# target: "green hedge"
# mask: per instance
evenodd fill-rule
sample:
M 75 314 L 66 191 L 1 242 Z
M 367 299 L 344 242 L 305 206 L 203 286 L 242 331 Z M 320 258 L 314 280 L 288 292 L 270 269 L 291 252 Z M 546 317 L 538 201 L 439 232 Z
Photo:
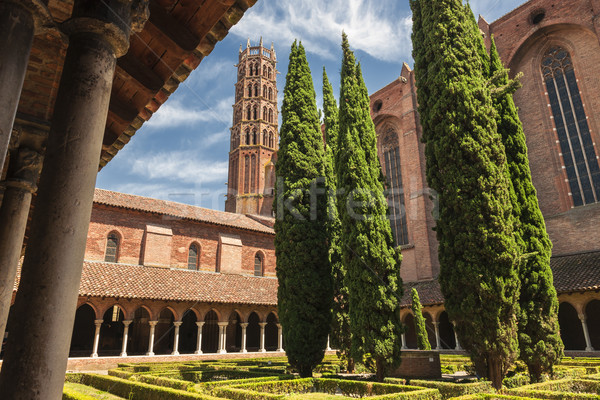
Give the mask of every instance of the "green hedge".
M 218 387 L 231 386 L 243 384 L 252 383 L 271 381 L 275 378 L 270 376 L 266 377 L 251 378 L 235 380 L 227 380 L 204 382 L 196 385 L 195 390 L 212 394 L 213 390 Z M 296 377 L 292 375 L 283 375 L 276 378 L 282 380 L 295 379 Z
M 495 394 L 485 394 L 481 393 L 477 394 L 466 395 L 449 399 L 450 400 L 498 400 L 502 399 L 513 400 L 538 400 L 533 398 L 507 395 Z
M 108 370 L 108 375 L 113 376 L 124 379 L 128 379 L 133 376 L 134 376 L 134 373 L 129 371 L 126 371 L 118 369 L 110 369 L 112 370 Z
M 534 384 L 508 390 L 507 392 L 514 395 L 526 396 L 535 398 L 552 399 L 600 399 L 600 382 L 595 380 L 575 379 L 563 379 L 561 380 L 551 381 Z
M 173 379 L 166 377 L 162 377 L 150 375 L 138 375 L 134 377 L 138 381 L 149 384 L 154 385 L 172 388 L 174 389 L 188 391 L 194 387 L 194 383 L 184 380 Z
M 409 385 L 439 389 L 443 399 L 449 399 L 449 398 L 461 396 L 469 394 L 484 393 L 491 393 L 494 391 L 490 381 L 486 381 L 471 383 L 455 383 L 438 381 L 424 380 L 417 380 L 413 379 L 409 381 Z
M 63 389 L 63 393 L 62 400 L 98 400 L 94 397 L 93 397 L 80 393 L 77 391 L 73 389 L 66 386 Z
M 189 392 L 137 382 L 122 379 L 111 376 L 84 373 L 82 374 L 73 374 L 67 375 L 67 381 L 79 383 L 99 389 L 130 400 L 219 400 L 211 396 Z
M 508 389 L 520 387 L 526 385 L 530 384 L 530 378 L 528 374 L 518 374 L 511 377 L 504 378 L 503 381 L 503 386 Z

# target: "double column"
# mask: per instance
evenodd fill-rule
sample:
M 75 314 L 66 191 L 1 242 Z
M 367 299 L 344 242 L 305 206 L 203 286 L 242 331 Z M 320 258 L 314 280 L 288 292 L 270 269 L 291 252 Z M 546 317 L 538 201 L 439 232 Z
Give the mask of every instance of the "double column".
M 60 86 L 57 94 L 54 111 L 27 250 L 23 264 L 19 290 L 15 298 L 14 311 L 19 317 L 9 335 L 3 367 L 0 372 L 0 391 L 6 398 L 36 400 L 61 398 L 78 293 L 95 184 L 117 58 L 128 50 L 130 26 L 132 20 L 133 0 L 75 0 L 71 18 L 62 24 L 62 29 L 69 37 L 69 45 L 64 62 Z M 135 0 L 135 9 L 147 14 L 147 8 L 138 8 L 140 0 Z

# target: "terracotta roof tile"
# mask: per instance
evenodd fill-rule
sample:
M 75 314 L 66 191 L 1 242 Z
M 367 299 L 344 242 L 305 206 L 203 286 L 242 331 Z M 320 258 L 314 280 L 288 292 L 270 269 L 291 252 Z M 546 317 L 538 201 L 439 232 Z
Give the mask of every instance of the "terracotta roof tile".
M 560 256 L 555 256 L 551 258 L 551 265 L 554 277 L 554 285 L 558 293 L 593 290 L 600 290 L 600 251 L 582 253 Z
M 415 282 L 406 282 L 404 285 L 404 291 L 401 303 L 401 307 L 410 307 L 412 303 L 411 292 L 413 288 L 416 288 L 419 295 L 420 302 L 424 306 L 429 306 L 443 304 L 444 300 L 438 281 L 434 280 Z
M 100 204 L 128 209 L 165 215 L 177 218 L 199 221 L 214 224 L 270 234 L 274 235 L 273 224 L 272 218 L 264 217 L 259 218 L 255 217 L 251 218 L 245 215 L 213 210 L 185 204 L 122 193 L 100 189 L 95 189 L 94 202 Z

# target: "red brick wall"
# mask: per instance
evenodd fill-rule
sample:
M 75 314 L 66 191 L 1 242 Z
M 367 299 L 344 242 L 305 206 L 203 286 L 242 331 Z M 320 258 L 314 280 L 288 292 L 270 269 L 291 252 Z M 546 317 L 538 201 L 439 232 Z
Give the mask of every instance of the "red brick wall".
M 154 249 L 153 252 L 162 252 L 169 255 L 169 263 L 164 267 L 187 268 L 187 259 L 189 246 L 194 242 L 200 245 L 200 269 L 207 271 L 216 271 L 217 265 L 219 234 L 224 233 L 234 235 L 239 235 L 243 245 L 242 250 L 242 264 L 236 267 L 239 272 L 253 275 L 254 269 L 254 258 L 257 251 L 261 251 L 263 255 L 265 276 L 275 276 L 275 266 L 274 235 L 186 220 L 95 204 L 93 210 L 88 235 L 85 259 L 90 260 L 104 260 L 106 240 L 107 235 L 112 231 L 118 232 L 121 238 L 118 262 L 139 265 L 143 260 L 146 225 L 150 224 L 170 228 L 173 234 L 171 244 L 159 249 Z

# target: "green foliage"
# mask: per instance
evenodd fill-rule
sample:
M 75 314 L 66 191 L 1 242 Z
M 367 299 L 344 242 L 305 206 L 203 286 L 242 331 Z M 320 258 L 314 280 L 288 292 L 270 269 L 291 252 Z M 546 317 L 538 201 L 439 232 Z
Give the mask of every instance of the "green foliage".
M 571 400 L 580 399 L 596 399 L 600 398 L 600 382 L 592 380 L 580 379 L 563 379 L 561 380 L 551 381 L 524 386 L 517 388 L 508 390 L 507 393 L 515 395 L 546 399 L 567 399 Z
M 333 89 L 328 79 L 325 69 L 323 67 L 323 102 L 324 118 L 326 165 L 326 175 L 330 191 L 328 199 L 329 227 L 330 248 L 329 253 L 333 277 L 334 293 L 332 328 L 331 341 L 339 357 L 346 362 L 350 372 L 353 368 L 353 361 L 350 354 L 351 344 L 348 295 L 348 289 L 345 285 L 344 281 L 346 274 L 346 270 L 342 262 L 341 227 L 341 223 L 336 203 L 337 177 L 335 170 L 335 157 L 337 147 L 339 126 L 338 122 L 339 112 L 333 93 Z
M 411 379 L 409 383 L 414 386 L 417 386 L 437 389 L 441 393 L 442 399 L 448 399 L 454 397 L 470 394 L 483 393 L 492 393 L 494 390 L 489 381 L 469 383 L 456 383 L 437 381 Z
M 286 354 L 291 365 L 299 370 L 301 377 L 312 376 L 312 370 L 323 358 L 331 323 L 331 313 L 333 298 L 333 287 L 329 254 L 327 214 L 327 183 L 325 177 L 326 162 L 312 78 L 303 46 L 294 42 L 291 49 L 282 110 L 281 140 L 276 167 L 277 182 L 274 208 L 277 212 L 275 244 L 277 261 L 278 293 L 278 309 L 286 344 Z
M 519 334 L 520 358 L 525 362 L 534 381 L 540 381 L 542 373 L 551 373 L 553 365 L 561 359 L 564 347 L 560 338 L 558 319 L 558 301 L 550 266 L 551 244 L 538 203 L 535 187 L 533 186 L 529 164 L 525 137 L 512 94 L 505 91 L 494 97 L 494 106 L 497 111 L 497 123 L 505 148 L 509 173 L 513 189 L 511 201 L 515 218 L 515 227 L 514 234 L 521 254 L 527 255 L 520 263 L 521 289 L 520 293 Z M 495 85 L 499 87 L 511 86 L 508 71 L 503 67 L 493 39 L 490 54 L 490 76 L 496 76 Z
M 436 228 L 439 243 L 440 283 L 449 317 L 456 323 L 456 329 L 461 345 L 470 352 L 473 359 L 487 367 L 488 375 L 496 388 L 501 388 L 502 378 L 518 355 L 517 319 L 520 282 L 517 272 L 518 249 L 513 236 L 513 222 L 510 197 L 510 186 L 503 144 L 497 130 L 491 92 L 485 75 L 486 61 L 481 55 L 483 40 L 474 26 L 475 21 L 460 0 L 443 0 L 437 1 L 411 0 L 413 15 L 413 49 L 420 118 L 423 127 L 428 183 L 437 193 L 439 204 L 439 217 Z
M 412 301 L 412 309 L 414 316 L 415 330 L 416 332 L 418 349 L 423 350 L 431 350 L 431 346 L 429 342 L 425 319 L 422 313 L 422 308 L 416 288 L 413 288 L 411 293 Z
M 336 156 L 336 170 L 338 181 L 338 188 L 341 194 L 338 205 L 342 225 L 341 238 L 344 265 L 347 269 L 345 285 L 348 289 L 350 324 L 352 339 L 351 350 L 354 359 L 361 359 L 363 354 L 368 353 L 376 360 L 378 381 L 382 381 L 386 370 L 400 362 L 400 337 L 402 330 L 399 315 L 402 286 L 400 275 L 401 250 L 395 248 L 388 216 L 388 206 L 384 196 L 380 165 L 377 154 L 375 129 L 370 115 L 368 94 L 354 56 L 344 33 L 342 45 L 343 51 L 342 76 L 340 99 L 338 148 Z

